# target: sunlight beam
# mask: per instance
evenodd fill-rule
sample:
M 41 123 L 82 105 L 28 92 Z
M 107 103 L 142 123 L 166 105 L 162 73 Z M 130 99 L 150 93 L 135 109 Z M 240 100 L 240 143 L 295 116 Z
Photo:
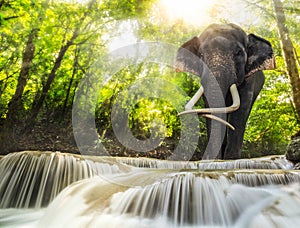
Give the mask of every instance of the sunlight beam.
M 170 20 L 177 20 L 182 19 L 185 23 L 193 25 L 205 24 L 210 23 L 206 21 L 210 19 L 209 13 L 212 9 L 215 4 L 216 4 L 216 0 L 161 0 L 161 5 Z

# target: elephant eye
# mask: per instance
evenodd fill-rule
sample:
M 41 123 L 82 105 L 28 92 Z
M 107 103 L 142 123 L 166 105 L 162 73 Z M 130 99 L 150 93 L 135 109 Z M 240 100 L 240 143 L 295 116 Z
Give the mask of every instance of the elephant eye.
M 237 51 L 236 49 L 235 55 L 238 56 L 242 56 L 244 53 L 242 49 L 238 49 Z

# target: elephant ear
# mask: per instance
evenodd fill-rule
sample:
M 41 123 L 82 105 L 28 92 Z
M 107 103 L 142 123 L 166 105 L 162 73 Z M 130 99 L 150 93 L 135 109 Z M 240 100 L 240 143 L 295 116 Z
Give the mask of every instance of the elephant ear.
M 249 34 L 248 36 L 247 53 L 247 62 L 245 70 L 246 76 L 247 77 L 258 71 L 275 69 L 275 62 L 274 53 L 271 45 L 270 42 L 264 39 L 253 34 Z
M 175 65 L 176 71 L 180 72 L 184 71 L 192 73 L 199 76 L 201 75 L 201 68 L 202 62 L 200 59 L 201 57 L 199 52 L 200 42 L 199 37 L 196 37 L 196 36 L 191 39 L 182 45 L 177 52 Z
M 200 45 L 200 41 L 199 37 L 195 36 L 193 38 L 184 43 L 181 47 L 182 48 L 183 48 L 191 52 L 196 55 L 197 55 Z

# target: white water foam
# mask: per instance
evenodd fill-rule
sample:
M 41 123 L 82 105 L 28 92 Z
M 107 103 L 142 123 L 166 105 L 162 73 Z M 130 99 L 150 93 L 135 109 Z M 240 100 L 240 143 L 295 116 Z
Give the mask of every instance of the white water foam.
M 154 159 L 136 158 L 83 157 L 75 155 L 56 153 L 23 152 L 6 156 L 0 160 L 0 201 L 5 208 L 0 210 L 0 227 L 131 227 L 263 227 L 295 227 L 300 224 L 300 172 L 295 170 L 288 170 L 293 166 L 282 157 L 268 157 L 257 159 L 243 159 L 235 161 L 207 161 L 195 162 L 163 161 Z M 52 202 L 48 207 L 42 208 L 46 198 Z M 16 207 L 31 208 L 33 204 L 34 209 L 19 209 Z

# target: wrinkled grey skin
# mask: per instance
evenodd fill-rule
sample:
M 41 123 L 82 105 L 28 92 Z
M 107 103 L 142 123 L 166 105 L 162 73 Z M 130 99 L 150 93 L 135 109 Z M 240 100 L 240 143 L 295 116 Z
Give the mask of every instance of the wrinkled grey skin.
M 186 71 L 191 72 L 201 77 L 201 83 L 204 88 L 204 96 L 205 106 L 215 107 L 219 107 L 222 103 L 216 94 L 223 94 L 226 106 L 230 106 L 232 103 L 229 87 L 233 84 L 237 84 L 241 104 L 238 110 L 229 114 L 218 114 L 217 116 L 226 120 L 235 127 L 235 131 L 228 129 L 223 125 L 214 121 L 207 119 L 207 128 L 209 137 L 213 137 L 208 146 L 209 153 L 205 154 L 203 159 L 212 159 L 216 158 L 229 159 L 236 159 L 241 158 L 241 149 L 243 141 L 246 124 L 253 104 L 264 84 L 264 75 L 262 70 L 269 69 L 274 69 L 275 65 L 273 51 L 270 43 L 266 40 L 252 34 L 247 35 L 241 28 L 233 24 L 226 24 L 220 25 L 216 24 L 212 24 L 201 33 L 200 37 L 194 37 L 182 45 L 177 54 L 176 61 L 176 66 L 181 71 Z M 185 54 L 187 50 L 195 55 L 203 61 L 208 67 L 213 76 L 208 76 L 204 69 L 203 65 L 194 59 L 189 57 Z M 212 84 L 210 77 L 214 77 L 219 84 L 219 88 Z

